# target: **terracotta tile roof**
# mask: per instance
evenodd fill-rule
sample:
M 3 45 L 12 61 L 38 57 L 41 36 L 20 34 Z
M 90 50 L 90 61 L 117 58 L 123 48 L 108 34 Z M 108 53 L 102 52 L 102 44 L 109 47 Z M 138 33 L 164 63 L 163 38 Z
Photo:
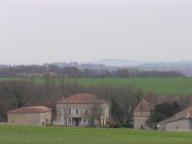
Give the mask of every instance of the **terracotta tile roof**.
M 45 113 L 43 112 L 51 111 L 51 109 L 44 106 L 36 106 L 32 107 L 23 107 L 13 110 L 9 111 L 8 114 L 24 114 L 39 113 Z
M 173 116 L 165 120 L 167 123 L 178 120 L 183 119 L 192 119 L 192 107 L 191 107 L 184 109 L 184 110 L 177 113 Z
M 96 103 L 105 104 L 109 103 L 105 100 L 100 99 L 96 98 L 96 96 L 92 94 L 82 93 L 74 95 L 73 95 L 69 97 L 65 98 L 64 98 L 56 103 L 59 104 L 91 104 Z

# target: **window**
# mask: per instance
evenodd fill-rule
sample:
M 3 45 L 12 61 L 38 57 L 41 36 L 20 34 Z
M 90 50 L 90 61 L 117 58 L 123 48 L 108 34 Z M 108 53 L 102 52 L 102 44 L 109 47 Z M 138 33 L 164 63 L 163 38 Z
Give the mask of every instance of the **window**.
M 75 115 L 79 114 L 79 109 L 77 108 L 71 108 L 70 111 L 70 115 Z
M 72 107 L 69 112 L 71 116 L 72 112 Z
M 76 107 L 76 114 L 78 114 L 78 109 Z

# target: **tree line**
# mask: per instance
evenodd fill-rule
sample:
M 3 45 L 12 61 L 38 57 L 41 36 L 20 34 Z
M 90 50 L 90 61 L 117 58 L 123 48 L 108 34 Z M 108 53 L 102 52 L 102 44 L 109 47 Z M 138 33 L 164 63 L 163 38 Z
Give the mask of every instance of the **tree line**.
M 52 72 L 56 73 L 58 77 L 183 77 L 184 75 L 183 73 L 176 71 L 166 71 L 148 70 L 147 71 L 136 69 L 138 68 L 110 68 L 106 67 L 102 68 L 93 68 L 95 69 L 89 68 L 79 68 L 74 66 L 70 66 L 60 67 L 56 65 L 29 65 L 27 66 L 21 65 L 17 66 L 14 66 L 0 67 L 0 77 L 14 77 L 25 76 L 21 74 L 45 74 L 51 72 Z

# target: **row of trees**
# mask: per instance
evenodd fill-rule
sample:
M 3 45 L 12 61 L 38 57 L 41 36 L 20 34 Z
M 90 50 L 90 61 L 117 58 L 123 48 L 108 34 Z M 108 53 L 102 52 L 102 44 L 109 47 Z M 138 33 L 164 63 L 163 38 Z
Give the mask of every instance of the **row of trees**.
M 59 81 L 61 82 L 56 82 L 55 79 L 49 78 L 45 78 L 44 83 L 38 84 L 32 81 L 18 80 L 0 81 L 0 121 L 7 121 L 7 111 L 24 106 L 39 105 L 45 105 L 49 107 L 53 108 L 55 113 L 55 102 L 63 97 L 66 97 L 78 93 L 91 93 L 96 94 L 97 97 L 108 100 L 111 104 L 111 114 L 113 119 L 112 124 L 118 126 L 127 126 L 131 127 L 133 120 L 133 111 L 134 109 L 144 96 L 147 96 L 151 94 L 144 94 L 141 89 L 137 89 L 131 85 L 122 87 L 103 86 L 85 87 L 74 82 L 67 83 L 64 78 Z M 177 98 L 173 97 L 168 97 L 169 101 L 173 101 L 177 100 L 181 108 L 188 106 L 191 102 L 191 97 L 183 97 Z
M 24 73 L 29 74 L 37 74 L 35 73 L 43 74 L 47 73 L 52 72 L 56 73 L 59 77 L 152 77 L 165 77 L 165 76 L 169 77 L 184 76 L 181 72 L 173 71 L 156 71 L 152 70 L 148 71 L 143 71 L 138 69 L 130 68 L 122 68 L 110 69 L 107 67 L 94 69 L 90 68 L 85 68 L 81 69 L 73 66 L 69 67 L 70 66 L 63 67 L 59 67 L 55 65 L 51 65 L 41 66 L 32 65 L 30 66 L 16 66 L 4 67 L 0 68 L 0 77 L 16 77 Z

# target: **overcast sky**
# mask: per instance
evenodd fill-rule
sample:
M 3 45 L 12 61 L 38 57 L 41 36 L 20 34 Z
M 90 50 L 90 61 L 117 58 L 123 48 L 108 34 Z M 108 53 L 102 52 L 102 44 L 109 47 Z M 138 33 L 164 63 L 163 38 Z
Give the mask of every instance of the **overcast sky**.
M 74 61 L 94 61 L 105 58 L 115 58 L 152 61 L 165 61 L 192 60 L 192 0 L 0 0 L 0 64 L 40 64 L 44 62 L 57 62 L 73 60 Z

